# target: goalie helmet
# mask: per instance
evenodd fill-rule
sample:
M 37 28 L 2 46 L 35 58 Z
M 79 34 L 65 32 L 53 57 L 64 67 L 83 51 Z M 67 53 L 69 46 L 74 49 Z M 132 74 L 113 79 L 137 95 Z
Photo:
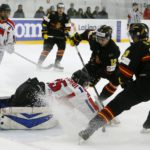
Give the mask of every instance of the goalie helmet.
M 106 25 L 102 25 L 98 30 L 97 28 L 96 35 L 96 39 L 97 43 L 100 39 L 104 38 L 111 39 L 112 35 L 112 28 L 111 27 Z
M 149 29 L 147 25 L 143 23 L 135 23 L 130 25 L 129 34 L 131 38 L 132 41 L 130 42 L 136 42 L 145 40 L 146 42 L 149 38 Z
M 90 82 L 90 77 L 87 72 L 86 72 L 82 70 L 79 70 L 75 72 L 71 75 L 73 76 L 71 77 L 74 81 L 75 82 L 84 87 L 88 86 Z

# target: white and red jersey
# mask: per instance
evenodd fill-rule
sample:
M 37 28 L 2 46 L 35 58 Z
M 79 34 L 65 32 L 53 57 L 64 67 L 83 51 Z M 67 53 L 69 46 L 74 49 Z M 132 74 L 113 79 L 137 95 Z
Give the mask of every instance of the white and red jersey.
M 0 48 L 1 50 L 6 48 L 4 47 L 7 46 L 9 44 L 10 44 L 14 45 L 15 41 L 14 31 L 15 27 L 15 26 L 14 22 L 9 19 L 5 20 L 0 20 Z
M 70 78 L 67 78 L 63 79 L 58 79 L 51 83 L 49 83 L 47 84 L 50 94 L 52 94 L 56 99 L 61 100 L 65 100 L 69 102 L 77 109 L 81 112 L 83 113 L 90 119 L 94 117 L 98 110 L 98 107 L 93 100 L 88 92 L 83 87 L 76 83 L 71 79 Z

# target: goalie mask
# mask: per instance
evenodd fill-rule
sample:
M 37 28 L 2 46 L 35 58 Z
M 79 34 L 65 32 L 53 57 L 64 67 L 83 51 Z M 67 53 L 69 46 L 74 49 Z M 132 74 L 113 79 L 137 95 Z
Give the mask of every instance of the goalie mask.
M 90 77 L 87 72 L 86 72 L 82 70 L 79 70 L 73 73 L 71 78 L 75 81 L 73 82 L 75 82 L 84 87 L 87 87 L 90 83 Z

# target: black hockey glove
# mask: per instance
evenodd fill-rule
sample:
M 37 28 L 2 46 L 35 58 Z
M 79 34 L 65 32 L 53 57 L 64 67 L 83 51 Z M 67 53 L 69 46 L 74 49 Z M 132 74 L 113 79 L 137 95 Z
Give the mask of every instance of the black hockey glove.
M 82 40 L 79 34 L 78 33 L 74 33 L 76 34 L 70 38 L 70 44 L 71 46 L 75 46 L 79 45 L 80 41 Z

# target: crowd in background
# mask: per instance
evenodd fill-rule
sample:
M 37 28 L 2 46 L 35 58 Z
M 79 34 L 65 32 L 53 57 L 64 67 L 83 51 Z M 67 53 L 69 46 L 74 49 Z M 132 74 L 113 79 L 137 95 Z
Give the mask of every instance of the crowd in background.
M 70 7 L 67 11 L 67 13 L 70 17 L 71 18 L 91 18 L 108 19 L 108 12 L 107 14 L 106 9 L 104 6 L 101 11 L 99 7 L 100 6 L 96 6 L 94 11 L 92 13 L 91 7 L 87 7 L 85 13 L 82 8 L 79 8 L 77 11 L 74 7 L 74 4 L 72 3 L 71 2 Z M 56 10 L 55 6 L 52 6 L 45 12 L 43 7 L 41 5 L 38 10 L 35 13 L 33 17 L 36 18 L 42 18 L 43 16 L 48 14 L 48 13 L 52 14 Z M 13 16 L 13 18 L 25 18 L 25 14 L 23 8 L 24 7 L 20 4 L 19 6 L 18 4 L 18 8 L 15 12 Z
M 108 14 L 106 10 L 106 7 L 102 7 L 102 9 L 101 11 L 99 6 L 95 6 L 95 10 L 93 11 L 92 12 L 91 7 L 87 7 L 85 11 L 84 12 L 82 8 L 80 8 L 77 10 L 75 9 L 74 4 L 75 3 L 71 3 L 70 6 L 71 7 L 67 10 L 67 14 L 71 17 L 69 18 L 87 18 L 104 19 L 108 19 Z M 41 5 L 35 13 L 33 17 L 36 18 L 41 18 L 45 15 L 49 14 L 48 13 L 52 14 L 56 10 L 55 6 L 52 6 L 45 12 L 43 7 Z M 15 12 L 13 16 L 13 18 L 25 18 L 25 14 L 24 12 L 23 7 L 20 3 L 20 5 L 18 5 L 18 9 Z M 147 5 L 143 13 L 142 12 L 143 18 L 144 19 L 150 19 L 150 5 Z

